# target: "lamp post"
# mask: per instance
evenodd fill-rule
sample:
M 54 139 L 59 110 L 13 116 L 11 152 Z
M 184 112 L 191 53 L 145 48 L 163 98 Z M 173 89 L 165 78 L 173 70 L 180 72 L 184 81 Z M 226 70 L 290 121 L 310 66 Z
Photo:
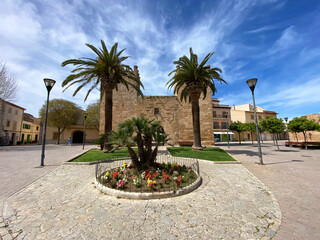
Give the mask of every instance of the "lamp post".
M 85 131 L 86 121 L 87 115 L 88 114 L 84 113 L 84 126 L 83 139 L 83 148 L 84 150 L 85 140 Z
M 288 139 L 289 143 L 290 141 L 288 129 L 288 125 L 287 120 L 288 122 L 288 117 L 284 117 L 284 119 L 286 123 L 286 132 Z
M 49 100 L 49 96 L 50 92 L 54 85 L 55 85 L 56 81 L 51 79 L 46 78 L 42 80 L 44 80 L 44 83 L 47 89 L 47 100 L 46 107 L 45 118 L 43 128 L 43 133 L 42 146 L 41 161 L 41 165 L 39 166 L 44 166 L 45 150 L 46 132 L 47 120 L 48 110 Z
M 246 81 L 246 82 L 251 90 L 253 99 L 254 114 L 256 127 L 257 138 L 258 146 L 259 155 L 260 163 L 261 164 L 263 165 L 262 154 L 260 142 L 260 136 L 258 126 L 257 116 L 255 102 L 254 93 L 255 85 L 256 87 L 257 79 L 255 78 L 253 78 Z

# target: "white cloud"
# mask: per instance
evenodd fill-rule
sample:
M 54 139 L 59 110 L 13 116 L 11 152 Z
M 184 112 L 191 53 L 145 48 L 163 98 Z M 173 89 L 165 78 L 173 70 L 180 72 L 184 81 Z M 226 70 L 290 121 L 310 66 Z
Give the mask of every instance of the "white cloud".
M 279 39 L 275 42 L 271 48 L 268 53 L 269 55 L 280 54 L 284 54 L 285 51 L 295 46 L 300 42 L 300 38 L 294 27 L 295 26 L 290 26 L 283 31 Z

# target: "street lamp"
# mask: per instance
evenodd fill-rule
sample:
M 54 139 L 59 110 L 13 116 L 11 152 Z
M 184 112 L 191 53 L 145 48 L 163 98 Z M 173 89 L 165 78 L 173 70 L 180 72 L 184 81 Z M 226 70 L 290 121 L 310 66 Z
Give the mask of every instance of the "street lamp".
M 55 85 L 56 81 L 51 79 L 46 78 L 42 80 L 44 80 L 44 83 L 47 89 L 47 99 L 46 108 L 44 124 L 43 131 L 42 147 L 41 162 L 41 166 L 44 166 L 45 150 L 46 132 L 47 120 L 48 110 L 49 100 L 49 96 L 50 92 L 54 85 Z
M 85 140 L 85 132 L 86 120 L 87 116 L 85 112 L 84 114 L 84 126 L 83 139 L 83 148 L 84 150 Z
M 288 122 L 288 117 L 284 117 L 284 119 L 286 123 L 286 132 L 288 139 L 289 143 L 290 141 L 288 128 L 288 125 L 287 120 Z
M 251 90 L 253 99 L 254 113 L 256 128 L 257 138 L 259 154 L 260 164 L 262 164 L 263 166 L 262 154 L 260 142 L 260 136 L 258 126 L 257 116 L 255 103 L 254 92 L 255 87 L 257 82 L 257 79 L 255 78 L 253 78 L 246 81 L 246 82 Z

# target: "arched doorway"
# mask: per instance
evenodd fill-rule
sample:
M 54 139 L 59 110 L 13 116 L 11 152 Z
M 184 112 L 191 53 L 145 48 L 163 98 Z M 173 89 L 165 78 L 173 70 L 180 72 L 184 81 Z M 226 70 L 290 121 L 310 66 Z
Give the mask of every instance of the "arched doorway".
M 72 142 L 73 143 L 82 143 L 83 141 L 83 132 L 81 131 L 75 131 L 74 133 L 73 131 Z

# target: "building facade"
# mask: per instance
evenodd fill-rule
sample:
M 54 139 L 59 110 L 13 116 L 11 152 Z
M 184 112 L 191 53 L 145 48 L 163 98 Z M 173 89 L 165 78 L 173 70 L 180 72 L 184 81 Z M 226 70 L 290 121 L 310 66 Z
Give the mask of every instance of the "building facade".
M 234 106 L 231 109 L 231 121 L 234 122 L 239 121 L 243 123 L 255 122 L 254 115 L 254 109 L 252 105 L 250 104 L 246 104 L 242 105 Z M 263 119 L 267 119 L 265 118 L 270 117 L 276 118 L 277 117 L 277 113 L 273 111 L 269 111 L 262 108 L 256 105 L 256 109 L 258 122 Z M 242 141 L 251 141 L 251 134 L 245 131 L 240 134 L 240 136 Z M 262 132 L 261 135 L 261 139 L 264 140 L 273 140 L 273 138 L 272 134 L 266 132 Z M 234 136 L 234 140 L 238 140 L 239 137 L 237 132 Z M 256 134 L 252 135 L 254 141 L 256 141 Z
M 228 141 L 228 137 L 231 142 L 233 139 L 233 135 L 234 133 L 229 130 L 228 129 L 229 126 L 231 122 L 231 116 L 230 111 L 231 107 L 228 105 L 221 105 L 219 99 L 215 98 L 216 99 L 212 99 L 212 112 L 213 122 L 214 140 L 217 141 Z
M 25 109 L 19 106 L 7 101 L 0 99 L 0 145 L 16 145 L 19 140 L 21 135 L 22 123 L 24 111 Z
M 40 135 L 40 119 L 38 118 L 36 118 L 30 114 L 24 112 L 23 117 L 20 142 L 23 144 L 35 143 L 39 143 Z
M 124 120 L 143 115 L 148 118 L 152 119 L 159 120 L 164 128 L 164 130 L 169 136 L 170 140 L 168 144 L 176 145 L 187 142 L 193 144 L 193 127 L 192 120 L 191 103 L 181 102 L 179 96 L 148 96 L 142 97 L 137 95 L 137 93 L 133 88 L 129 88 L 129 92 L 124 86 L 119 86 L 118 91 L 114 90 L 113 95 L 113 121 L 112 129 L 116 130 L 119 123 L 123 122 Z M 200 98 L 200 124 L 202 145 L 209 146 L 214 145 L 214 141 L 212 127 L 212 101 L 211 94 L 209 93 L 205 99 Z M 103 98 L 100 105 L 100 134 L 104 133 L 105 107 Z M 136 65 L 134 68 L 135 75 L 139 77 L 139 73 Z

